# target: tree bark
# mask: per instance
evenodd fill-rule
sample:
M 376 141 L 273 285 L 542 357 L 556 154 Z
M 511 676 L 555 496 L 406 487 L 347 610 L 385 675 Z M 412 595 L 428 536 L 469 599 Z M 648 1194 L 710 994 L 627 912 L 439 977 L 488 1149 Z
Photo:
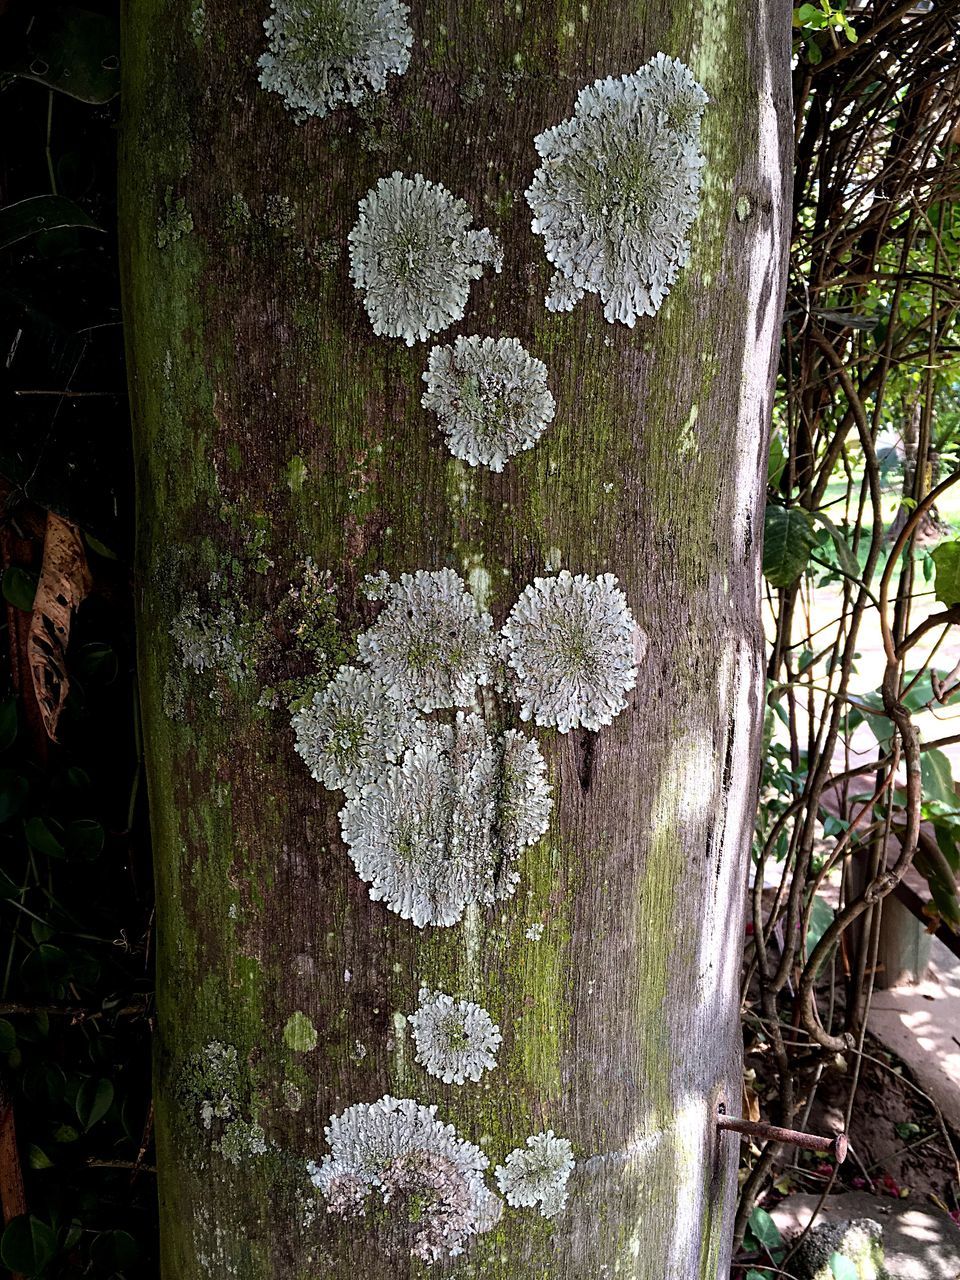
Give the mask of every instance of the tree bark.
M 738 1141 L 714 1129 L 718 1102 L 736 1112 L 741 1092 L 738 985 L 744 884 L 754 812 L 762 694 L 758 559 L 770 400 L 781 316 L 789 189 L 789 6 L 605 1 L 521 5 L 413 3 L 411 66 L 380 95 L 300 125 L 256 80 L 266 12 L 235 0 L 126 0 L 121 245 L 137 455 L 140 675 L 158 893 L 157 1133 L 164 1277 L 323 1278 L 427 1274 L 376 1212 L 348 1220 L 328 1211 L 304 1172 L 327 1153 L 328 1118 L 387 1093 L 428 1105 L 489 1157 L 491 1171 L 531 1135 L 550 1128 L 573 1144 L 567 1208 L 553 1218 L 515 1206 L 448 1264 L 448 1274 L 498 1280 L 614 1276 L 689 1280 L 727 1273 Z M 340 796 L 316 783 L 295 753 L 286 703 L 321 669 L 330 676 L 377 614 L 359 590 L 365 575 L 450 568 L 478 589 L 499 627 L 524 586 L 543 573 L 616 574 L 649 645 L 627 708 L 599 732 L 536 730 L 554 791 L 550 832 L 522 855 L 517 893 L 451 926 L 419 928 L 371 899 L 340 841 Z M 578 90 L 599 77 L 633 72 L 659 50 L 683 60 L 706 89 L 704 186 L 688 265 L 657 315 L 631 327 L 606 321 L 593 294 L 565 314 L 543 308 L 550 270 L 523 196 L 538 162 L 533 137 L 571 115 Z M 442 183 L 503 240 L 505 268 L 474 281 L 463 321 L 412 347 L 374 333 L 349 276 L 346 239 L 365 193 L 394 169 Z M 429 347 L 468 333 L 514 336 L 546 365 L 558 412 L 540 441 L 497 473 L 453 459 L 420 400 Z M 483 1005 L 503 1032 L 497 1066 L 478 1083 L 442 1084 L 416 1063 L 409 1024 L 421 983 Z M 312 612 L 306 604 L 310 560 L 325 584 Z

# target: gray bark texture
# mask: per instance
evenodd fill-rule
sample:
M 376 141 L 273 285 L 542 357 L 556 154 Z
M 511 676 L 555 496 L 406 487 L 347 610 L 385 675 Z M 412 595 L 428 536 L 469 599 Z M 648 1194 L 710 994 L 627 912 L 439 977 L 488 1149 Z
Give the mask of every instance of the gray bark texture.
M 737 1112 L 741 1091 L 738 987 L 744 886 L 754 814 L 762 701 L 759 566 L 768 423 L 784 287 L 790 154 L 789 5 L 593 0 L 588 4 L 413 0 L 410 66 L 381 92 L 302 123 L 257 81 L 267 11 L 239 0 L 128 0 L 125 13 L 122 238 L 138 479 L 140 675 L 158 890 L 157 1131 L 165 1279 L 313 1280 L 439 1274 L 488 1280 L 714 1280 L 728 1272 L 738 1141 L 714 1129 L 718 1102 Z M 499 703 L 500 724 L 537 736 L 553 791 L 549 832 L 521 854 L 516 892 L 447 926 L 417 927 L 370 897 L 340 838 L 342 795 L 315 782 L 295 751 L 288 706 L 348 663 L 379 610 L 359 590 L 366 574 L 451 568 L 470 584 L 499 627 L 535 575 L 615 573 L 648 645 L 626 708 L 598 732 L 522 725 L 512 703 Z M 709 96 L 700 141 L 707 162 L 689 262 L 659 312 L 632 327 L 607 321 L 595 294 L 556 314 L 543 306 L 552 270 L 523 195 L 539 162 L 533 138 L 572 115 L 578 90 L 601 77 L 633 73 L 660 50 L 685 62 Z M 468 1234 L 463 1254 L 424 1262 L 410 1253 L 436 1205 L 429 1187 L 385 1201 L 376 1191 L 359 1217 L 330 1212 L 305 1170 L 330 1152 L 323 1132 L 331 1117 L 387 1094 L 429 1106 L 489 1160 L 485 1181 L 527 1137 L 550 1129 L 573 1144 L 568 1203 L 555 1216 L 508 1204 L 493 1228 Z M 505 265 L 473 281 L 463 319 L 414 346 L 376 335 L 348 271 L 347 238 L 366 192 L 396 170 L 444 185 L 502 240 Z M 538 442 L 497 472 L 454 459 L 421 399 L 429 349 L 468 334 L 515 337 L 546 366 L 557 414 Z M 421 985 L 482 1005 L 503 1033 L 495 1067 L 476 1082 L 445 1084 L 417 1063 L 410 1022 Z

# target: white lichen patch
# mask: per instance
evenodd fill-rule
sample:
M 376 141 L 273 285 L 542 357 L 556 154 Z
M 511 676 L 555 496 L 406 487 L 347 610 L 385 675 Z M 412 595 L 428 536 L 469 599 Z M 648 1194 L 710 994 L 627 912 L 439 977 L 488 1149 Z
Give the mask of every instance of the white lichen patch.
M 532 230 L 543 237 L 546 257 L 557 268 L 545 303 L 550 310 L 570 310 L 588 291 L 601 295 L 606 320 L 633 326 L 638 316 L 655 314 L 690 256 L 689 231 L 697 212 L 705 159 L 700 151 L 700 121 L 708 97 L 685 64 L 660 52 L 635 73 L 598 80 L 579 91 L 573 116 L 536 137 L 535 144 L 542 161 L 525 196 L 533 213 Z
M 319 1163 L 307 1163 L 308 1176 L 327 1202 L 327 1211 L 343 1217 L 363 1216 L 373 1196 L 378 1197 L 394 1230 L 402 1235 L 413 1256 L 429 1263 L 460 1254 L 469 1237 L 496 1224 L 499 1202 L 485 1185 L 483 1174 L 489 1162 L 480 1149 L 458 1136 L 453 1126 L 436 1120 L 436 1107 L 386 1095 L 371 1104 L 357 1104 L 332 1117 L 324 1131 L 331 1152 Z
M 593 731 L 610 722 L 626 705 L 626 694 L 636 686 L 638 657 L 646 645 L 615 576 L 609 573 L 593 578 L 564 570 L 554 577 L 538 577 L 524 589 L 502 629 L 512 679 L 510 692 L 520 704 L 521 718 L 542 725 L 555 725 L 562 734 L 580 726 Z
M 509 458 L 533 447 L 555 415 L 555 402 L 547 384 L 547 370 L 543 362 L 529 354 L 516 338 L 473 337 L 458 337 L 452 346 L 436 346 L 431 350 L 423 379 L 428 385 L 420 403 L 436 414 L 452 454 L 473 466 L 482 465 L 500 473 Z
M 535 842 L 547 831 L 552 810 L 551 788 L 546 776 L 546 765 L 536 741 L 515 730 L 508 730 L 502 736 L 500 757 L 491 782 L 496 795 L 496 822 L 501 840 L 506 848 L 518 851 Z
M 546 831 L 552 804 L 543 761 L 536 743 L 512 731 L 498 740 L 488 734 L 479 716 L 458 714 L 454 725 L 432 724 L 425 739 L 406 751 L 401 764 L 389 768 L 381 781 L 371 784 L 340 811 L 341 831 L 359 875 L 370 885 L 370 896 L 418 926 L 456 924 L 470 904 L 488 904 L 511 895 L 519 878 L 517 862 L 521 850 Z
M 250 632 L 249 619 L 230 602 L 221 602 L 215 610 L 201 610 L 196 593 L 188 593 L 181 609 L 170 628 L 170 633 L 179 648 L 181 660 L 184 667 L 197 673 L 210 672 L 220 673 L 234 684 L 240 682 L 247 673 L 250 654 L 244 643 Z
M 370 601 L 382 601 L 387 598 L 391 584 L 390 576 L 385 570 L 381 570 L 374 574 L 366 574 L 359 588 L 361 594 Z
M 473 704 L 477 686 L 489 681 L 495 645 L 490 614 L 481 611 L 460 577 L 449 568 L 433 572 L 419 570 L 381 588 L 386 604 L 376 623 L 358 638 L 359 656 L 396 699 L 413 704 L 425 711 Z
M 465 202 L 418 173 L 411 179 L 397 171 L 381 179 L 360 202 L 359 218 L 349 234 L 351 279 L 363 295 L 363 303 L 377 335 L 401 338 L 410 346 L 464 317 L 471 282 L 482 274 L 483 266 L 490 263 L 498 273 L 502 266 L 502 251 L 495 236 L 488 229 L 472 230 L 473 215 Z
M 268 39 L 268 48 L 259 59 L 261 87 L 280 94 L 298 122 L 325 115 L 343 105 L 360 103 L 366 95 L 384 90 L 389 76 L 404 73 L 409 65 L 412 38 L 408 6 L 396 0 L 271 0 L 271 14 L 263 23 Z
M 405 748 L 423 734 L 423 722 L 396 698 L 384 682 L 367 671 L 344 665 L 324 690 L 316 692 L 311 703 L 292 716 L 296 750 L 307 765 L 313 778 L 330 789 L 342 789 L 347 797 L 357 796 L 364 786 L 380 777 L 387 766 L 399 761 Z
M 568 1139 L 556 1137 L 552 1129 L 527 1138 L 525 1147 L 511 1151 L 503 1165 L 496 1168 L 495 1175 L 498 1186 L 510 1205 L 517 1207 L 532 1207 L 539 1203 L 541 1215 L 548 1218 L 558 1215 L 566 1205 L 568 1180 L 575 1166 L 571 1144 Z
M 474 1002 L 463 1000 L 457 1001 L 450 995 L 421 988 L 419 995 L 420 1006 L 409 1018 L 416 1049 L 416 1059 L 429 1074 L 447 1083 L 464 1084 L 467 1079 L 478 1082 L 484 1071 L 496 1067 L 496 1053 L 502 1039 L 500 1031 L 486 1010 Z

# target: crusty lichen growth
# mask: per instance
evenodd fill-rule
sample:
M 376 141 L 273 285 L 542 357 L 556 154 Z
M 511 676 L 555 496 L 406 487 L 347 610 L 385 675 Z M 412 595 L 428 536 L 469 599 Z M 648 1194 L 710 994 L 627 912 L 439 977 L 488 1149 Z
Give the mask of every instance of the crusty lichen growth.
M 479 715 L 458 713 L 453 725 L 431 724 L 426 738 L 406 751 L 401 763 L 388 769 L 381 780 L 368 786 L 340 812 L 341 832 L 359 875 L 370 885 L 370 895 L 419 927 L 457 924 L 469 904 L 489 904 L 512 895 L 520 876 L 516 865 L 522 848 L 539 838 L 547 828 L 552 804 L 543 761 L 536 744 L 515 733 L 498 741 L 489 735 Z
M 356 1104 L 330 1119 L 324 1133 L 331 1150 L 319 1164 L 308 1162 L 307 1174 L 326 1201 L 328 1211 L 346 1219 L 365 1215 L 374 1197 L 380 1198 L 390 1228 L 382 1242 L 388 1248 L 391 1236 L 399 1235 L 413 1256 L 429 1264 L 462 1253 L 468 1238 L 494 1226 L 500 1214 L 500 1203 L 485 1185 L 483 1174 L 489 1161 L 477 1147 L 458 1136 L 453 1126 L 436 1120 L 436 1106 L 423 1106 L 409 1098 L 397 1099 L 387 1094 L 372 1104 Z
M 193 231 L 194 224 L 192 215 L 188 209 L 183 197 L 174 197 L 172 186 L 165 188 L 163 211 L 158 220 L 156 234 L 156 241 L 158 248 L 165 249 Z
M 545 303 L 550 310 L 569 311 L 588 291 L 601 295 L 605 319 L 633 326 L 638 316 L 655 315 L 690 255 L 689 231 L 697 211 L 704 163 L 699 147 L 700 123 L 707 96 L 684 63 L 659 53 L 635 73 L 599 80 L 579 91 L 573 116 L 536 137 L 535 144 L 542 161 L 525 196 L 533 213 L 532 230 L 543 237 L 546 256 L 556 268 Z
M 210 1129 L 214 1119 L 229 1119 L 235 1114 L 241 1089 L 241 1079 L 238 1052 L 234 1046 L 217 1041 L 212 1041 L 192 1058 L 185 1079 L 185 1087 L 197 1105 L 199 1119 L 205 1129 Z
M 423 734 L 422 722 L 412 710 L 395 697 L 384 681 L 364 670 L 344 665 L 324 690 L 315 692 L 312 702 L 292 716 L 296 750 L 307 765 L 313 778 L 330 789 L 341 789 L 349 799 L 359 795 L 364 786 L 376 781 L 389 765 L 397 763 L 406 747 Z
M 314 1024 L 310 1018 L 300 1010 L 296 1010 L 288 1019 L 283 1030 L 283 1040 L 285 1045 L 294 1052 L 303 1053 L 311 1052 L 318 1044 L 318 1033 Z
M 464 317 L 471 281 L 480 277 L 485 264 L 492 264 L 498 273 L 502 266 L 502 251 L 496 238 L 488 229 L 472 230 L 473 215 L 465 202 L 417 172 L 411 180 L 397 170 L 377 183 L 360 202 L 359 218 L 349 234 L 350 274 L 377 335 L 402 339 L 410 346 Z
M 532 356 L 516 339 L 473 336 L 457 338 L 452 346 L 436 346 L 431 350 L 423 379 L 428 385 L 420 403 L 435 413 L 452 454 L 474 466 L 483 465 L 496 472 L 502 471 L 507 461 L 518 452 L 532 448 L 554 417 L 555 402 L 547 384 L 546 364 Z
M 299 123 L 311 117 L 323 117 L 344 104 L 358 105 L 368 94 L 383 91 L 390 76 L 404 73 L 409 65 L 412 38 L 408 7 L 397 0 L 271 0 L 271 14 L 264 22 L 269 48 L 259 57 L 260 85 L 280 95 Z
M 221 677 L 231 684 L 238 684 L 255 670 L 262 637 L 262 626 L 255 621 L 245 605 L 222 591 L 222 584 L 215 578 L 210 582 L 209 593 L 211 597 L 221 597 L 208 609 L 201 608 L 197 593 L 191 592 L 186 595 L 183 606 L 171 625 L 170 632 L 178 647 L 183 666 L 189 670 Z M 216 699 L 219 691 L 215 682 L 209 696 Z
M 337 615 L 337 596 L 332 576 L 328 570 L 322 571 L 309 555 L 297 567 L 293 581 L 266 623 L 272 637 L 285 636 L 284 643 L 274 646 L 260 665 L 259 674 L 267 683 L 262 686 L 259 703 L 263 707 L 286 707 L 295 712 L 306 708 L 350 655 L 352 646 L 347 644 Z
M 186 1105 L 210 1134 L 212 1148 L 231 1163 L 236 1164 L 268 1152 L 269 1144 L 261 1127 L 246 1114 L 245 1093 L 239 1055 L 235 1046 L 212 1040 L 191 1059 L 183 1076 L 182 1095 Z
M 425 712 L 442 707 L 470 706 L 475 699 L 477 685 L 489 682 L 493 652 L 493 625 L 491 616 L 479 608 L 460 577 L 450 569 L 431 572 L 420 570 L 384 587 L 385 606 L 375 624 L 358 638 L 359 656 L 397 699 L 412 703 Z
M 456 1000 L 448 994 L 421 988 L 419 995 L 419 1006 L 409 1019 L 416 1049 L 416 1060 L 431 1075 L 449 1084 L 463 1085 L 467 1079 L 478 1083 L 483 1073 L 496 1067 L 496 1053 L 502 1039 L 500 1031 L 486 1010 L 472 1001 Z
M 509 692 L 520 704 L 521 718 L 543 725 L 555 725 L 562 734 L 580 726 L 593 731 L 608 723 L 626 707 L 626 696 L 636 685 L 637 665 L 645 650 L 645 638 L 636 624 L 616 577 L 609 573 L 593 578 L 564 570 L 554 577 L 538 577 L 524 589 L 502 629 L 511 677 Z
M 370 896 L 418 926 L 456 924 L 470 904 L 489 905 L 512 894 L 519 878 L 518 861 L 522 850 L 545 834 L 552 811 L 551 790 L 538 744 L 514 729 L 492 734 L 479 714 L 458 711 L 452 723 L 426 717 L 434 712 L 477 703 L 479 687 L 491 682 L 502 667 L 492 621 L 453 570 L 418 571 L 394 582 L 385 574 L 367 575 L 360 591 L 383 605 L 378 620 L 357 639 L 359 666 L 342 666 L 331 682 L 291 716 L 297 749 L 318 781 L 348 797 L 340 813 L 341 833 L 360 877 L 370 885 Z
M 495 1175 L 498 1186 L 510 1205 L 520 1207 L 533 1207 L 539 1203 L 541 1215 L 548 1218 L 558 1215 L 566 1205 L 568 1180 L 575 1166 L 571 1143 L 567 1139 L 556 1137 L 552 1129 L 527 1138 L 525 1147 L 512 1150 L 507 1157 L 504 1165 L 496 1168 Z

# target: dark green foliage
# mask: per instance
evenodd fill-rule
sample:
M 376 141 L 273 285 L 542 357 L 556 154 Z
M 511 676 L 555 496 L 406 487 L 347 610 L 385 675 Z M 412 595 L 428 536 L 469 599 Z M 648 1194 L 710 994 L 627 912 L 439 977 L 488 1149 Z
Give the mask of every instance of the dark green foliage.
M 936 568 L 936 599 L 949 606 L 960 604 L 960 541 L 954 540 L 940 545 L 933 551 L 931 556 Z
M 785 508 L 777 506 L 768 506 L 765 511 L 764 536 L 763 573 L 772 586 L 783 588 L 791 586 L 799 577 L 806 567 L 811 550 L 815 542 L 815 534 L 809 514 L 798 508 Z

